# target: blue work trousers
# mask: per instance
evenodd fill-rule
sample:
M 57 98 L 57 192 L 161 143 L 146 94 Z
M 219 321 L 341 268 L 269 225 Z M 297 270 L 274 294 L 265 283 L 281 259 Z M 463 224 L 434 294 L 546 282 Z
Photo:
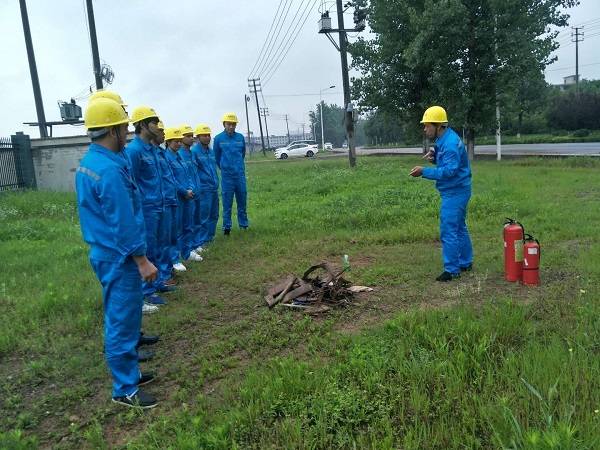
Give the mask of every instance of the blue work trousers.
M 249 223 L 246 209 L 247 199 L 246 180 L 244 174 L 233 176 L 224 173 L 221 180 L 223 211 L 223 230 L 231 229 L 232 225 L 231 215 L 232 213 L 233 197 L 235 196 L 237 207 L 237 211 L 238 225 L 243 228 L 249 227 Z
M 214 239 L 217 224 L 219 216 L 219 198 L 217 190 L 208 190 L 200 192 L 202 201 L 200 208 L 200 218 L 201 226 L 200 245 L 203 246 L 210 242 Z
M 193 234 L 194 230 L 193 225 L 193 221 L 195 205 L 193 199 L 180 201 L 179 216 L 180 217 L 177 241 L 180 254 L 182 259 L 185 260 L 189 257 L 191 250 L 193 250 Z
M 201 245 L 202 228 L 201 219 L 201 210 L 204 199 L 202 196 L 202 192 L 196 192 L 196 195 L 193 200 L 194 202 L 193 227 L 192 249 L 195 249 Z
M 140 374 L 137 351 L 136 347 L 140 336 L 141 327 L 143 298 L 141 278 L 137 266 L 130 256 L 122 263 L 101 261 L 90 259 L 92 267 L 102 286 L 104 313 L 104 339 L 105 357 L 113 378 L 113 397 L 132 395 L 137 391 Z
M 442 247 L 444 270 L 452 274 L 456 274 L 460 273 L 460 269 L 469 266 L 473 260 L 473 254 L 471 241 L 466 223 L 466 216 L 468 203 L 471 196 L 471 191 L 449 194 L 443 193 L 441 197 L 440 224 L 440 235 Z
M 171 224 L 169 236 L 168 251 L 168 258 L 170 262 L 171 266 L 176 263 L 180 262 L 180 254 L 178 241 L 179 235 L 179 231 L 181 228 L 181 213 L 180 211 L 181 207 L 179 203 L 178 205 L 170 206 L 167 209 L 170 214 L 171 218 Z
M 159 278 L 161 282 L 168 280 L 172 277 L 172 253 L 173 239 L 177 240 L 173 236 L 173 228 L 174 226 L 173 209 L 178 208 L 175 206 L 166 206 L 165 210 L 161 216 L 161 225 L 160 230 L 162 231 L 159 235 L 159 264 L 158 268 L 160 274 Z
M 143 282 L 142 286 L 143 292 L 145 297 L 149 296 L 156 292 L 159 285 L 169 278 L 164 278 L 164 270 L 161 270 L 162 254 L 162 245 L 167 239 L 165 237 L 168 231 L 165 211 L 161 208 L 144 208 L 143 212 L 146 231 L 146 240 L 147 248 L 146 255 L 149 260 L 156 266 L 159 271 L 159 275 L 155 282 Z

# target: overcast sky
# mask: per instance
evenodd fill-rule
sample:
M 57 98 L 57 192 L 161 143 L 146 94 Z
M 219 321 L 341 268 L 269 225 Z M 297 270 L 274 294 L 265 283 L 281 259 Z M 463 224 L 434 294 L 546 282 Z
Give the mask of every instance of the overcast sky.
M 215 131 L 220 131 L 219 118 L 225 111 L 235 111 L 242 122 L 237 130 L 246 133 L 244 95 L 248 92 L 247 78 L 258 57 L 280 2 L 276 0 L 213 2 L 192 0 L 157 1 L 153 0 L 93 0 L 101 61 L 111 66 L 115 74 L 114 82 L 108 88 L 121 94 L 131 110 L 137 105 L 145 104 L 155 108 L 167 127 L 186 122 L 193 126 L 201 122 L 208 122 Z M 284 134 L 286 126 L 283 114 L 288 114 L 290 131 L 301 129 L 301 123 L 308 123 L 308 112 L 319 100 L 319 91 L 331 85 L 338 86 L 322 95 L 327 102 L 341 104 L 343 99 L 339 54 L 325 36 L 317 34 L 320 0 L 310 14 L 304 6 L 312 4 L 313 0 L 285 0 L 290 9 L 277 42 L 281 42 L 297 10 L 299 19 L 306 10 L 306 22 L 277 71 L 260 70 L 264 82 L 272 72 L 272 77 L 263 87 L 264 98 L 271 114 L 268 124 L 270 134 Z M 47 121 L 60 120 L 57 101 L 79 96 L 77 103 L 84 108 L 86 104 L 86 89 L 94 83 L 84 0 L 27 0 L 29 19 Z M 22 130 L 37 138 L 38 128 L 24 126 L 21 122 L 37 120 L 18 0 L 1 0 L 0 5 L 0 90 L 2 106 L 0 113 L 0 137 Z M 580 6 L 570 10 L 572 26 L 584 24 L 585 40 L 580 45 L 580 73 L 583 78 L 600 79 L 600 0 L 581 0 Z M 561 34 L 557 62 L 548 68 L 545 78 L 552 83 L 562 83 L 562 77 L 575 73 L 575 46 L 570 41 L 570 30 Z M 82 134 L 81 127 L 63 126 L 54 128 L 54 135 Z M 249 103 L 250 128 L 258 134 L 256 103 Z M 346 20 L 351 24 L 351 14 Z

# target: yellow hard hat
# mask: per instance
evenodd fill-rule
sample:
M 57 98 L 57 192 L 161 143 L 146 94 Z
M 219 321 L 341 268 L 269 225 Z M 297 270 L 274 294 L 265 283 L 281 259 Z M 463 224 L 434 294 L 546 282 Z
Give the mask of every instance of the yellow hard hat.
M 159 130 L 163 130 L 164 132 L 165 128 L 164 125 L 162 121 L 159 121 L 157 125 L 157 127 Z
M 158 119 L 158 115 L 153 108 L 146 106 L 139 106 L 133 110 L 131 120 L 132 123 L 135 124 L 143 120 L 154 117 Z
M 193 130 L 191 126 L 187 124 L 183 124 L 178 128 L 180 128 L 182 135 L 191 134 L 193 134 Z
M 230 122 L 235 123 L 237 124 L 239 122 L 236 114 L 232 112 L 227 112 L 229 113 L 225 113 L 222 117 L 222 122 Z
M 99 98 L 107 98 L 115 101 L 121 105 L 121 106 L 125 107 L 127 106 L 123 101 L 120 95 L 112 91 L 106 90 L 98 90 L 93 93 L 90 96 L 88 101 L 92 101 Z
M 129 123 L 129 118 L 121 105 L 115 101 L 107 98 L 98 98 L 88 104 L 84 114 L 84 124 L 87 129 L 104 128 Z
M 194 133 L 194 135 L 209 135 L 211 134 L 211 130 L 209 126 L 206 124 L 200 124 L 195 128 Z
M 447 114 L 444 108 L 440 106 L 431 106 L 424 112 L 423 117 L 420 123 L 447 123 L 448 121 Z
M 170 127 L 165 130 L 165 140 L 167 141 L 175 139 L 181 139 L 183 136 L 180 128 L 174 127 Z

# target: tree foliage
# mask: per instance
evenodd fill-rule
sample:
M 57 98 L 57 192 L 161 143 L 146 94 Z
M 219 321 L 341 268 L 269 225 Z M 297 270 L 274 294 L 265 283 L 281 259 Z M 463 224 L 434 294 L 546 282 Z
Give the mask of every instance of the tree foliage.
M 392 114 L 417 125 L 421 114 L 428 105 L 437 104 L 445 106 L 449 112 L 451 124 L 457 128 L 465 127 L 469 149 L 472 155 L 475 132 L 490 129 L 494 125 L 496 101 L 505 106 L 514 101 L 520 89 L 525 96 L 529 90 L 527 80 L 539 79 L 544 68 L 554 60 L 551 55 L 558 45 L 555 39 L 558 31 L 550 31 L 551 26 L 561 27 L 566 25 L 568 17 L 561 8 L 574 6 L 578 0 L 369 0 L 369 22 L 374 37 L 370 39 L 361 37 L 349 46 L 354 67 L 362 76 L 353 79 L 353 93 L 362 108 Z M 520 101 L 521 105 L 527 106 L 525 101 Z
M 582 129 L 600 129 L 600 92 L 593 92 L 585 91 L 577 93 L 576 91 L 571 90 L 558 96 L 554 97 L 548 111 L 548 121 L 557 128 L 571 131 Z

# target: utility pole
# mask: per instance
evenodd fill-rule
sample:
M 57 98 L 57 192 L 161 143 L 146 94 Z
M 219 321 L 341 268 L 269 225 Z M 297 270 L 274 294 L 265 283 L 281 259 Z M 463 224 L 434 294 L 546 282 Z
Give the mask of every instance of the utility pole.
M 250 136 L 249 120 L 248 109 L 248 102 L 250 102 L 250 98 L 248 95 L 244 94 L 244 98 L 245 110 L 247 125 L 247 130 L 248 146 L 249 144 L 251 151 L 250 149 L 251 154 L 253 151 L 253 147 Z
M 351 102 L 347 55 L 347 32 L 359 32 L 365 30 L 367 10 L 355 5 L 354 18 L 355 28 L 349 29 L 344 29 L 344 10 L 342 0 L 336 0 L 336 4 L 338 23 L 338 29 L 331 28 L 331 19 L 328 11 L 323 12 L 319 24 L 319 33 L 324 33 L 330 41 L 340 53 L 341 58 L 342 74 L 344 97 L 345 122 L 346 134 L 349 150 L 349 162 L 351 167 L 355 167 L 356 163 L 356 153 L 354 137 L 354 121 L 353 106 Z M 333 32 L 337 32 L 339 36 L 339 46 L 329 34 Z
M 267 137 L 267 146 L 270 150 L 270 145 L 268 128 L 267 117 L 269 114 L 268 108 L 260 108 L 260 112 L 261 114 L 264 118 L 266 131 Z
M 498 78 L 496 75 L 495 101 L 496 99 L 496 146 L 497 160 L 500 161 L 501 159 L 501 125 L 500 106 L 498 84 Z M 498 58 L 497 54 L 498 52 L 497 29 L 497 16 L 494 17 L 495 22 L 494 29 L 494 55 L 496 63 L 498 63 Z
M 300 124 L 302 125 L 302 132 L 303 140 L 305 140 L 306 139 L 305 134 L 305 123 Z
M 325 150 L 324 145 L 325 142 L 324 137 L 324 133 L 323 112 L 323 106 L 322 93 L 327 90 L 337 87 L 334 85 L 331 86 L 320 90 L 319 97 L 320 101 L 319 102 L 320 120 L 321 130 L 321 150 L 323 151 Z
M 261 88 L 260 82 L 260 78 L 253 79 L 248 79 L 248 85 L 250 89 L 250 93 L 254 93 L 256 102 L 257 112 L 259 123 L 263 156 L 267 155 L 266 154 L 265 149 L 264 138 L 263 134 L 261 117 L 258 99 L 257 93 Z M 257 84 L 258 81 L 258 86 Z M 267 133 L 268 135 L 268 130 Z
M 29 24 L 26 4 L 26 0 L 20 0 L 20 7 L 27 53 L 32 84 L 37 115 L 40 138 L 48 138 L 45 115 L 37 69 Z
M 289 115 L 285 114 L 286 127 L 287 131 L 288 145 L 289 145 L 291 141 L 290 137 L 288 121 L 288 116 Z
M 583 27 L 582 27 L 572 27 L 575 31 L 575 33 L 572 33 L 571 37 L 576 39 L 575 40 L 571 42 L 575 42 L 576 46 L 575 45 L 576 51 L 576 76 L 575 74 L 576 82 L 576 89 L 578 93 L 579 91 L 579 66 L 578 47 L 578 43 L 583 41 L 584 35 L 583 31 L 579 31 L 583 29 Z
M 103 85 L 101 71 L 96 32 L 95 22 L 93 8 L 92 0 L 86 0 L 86 6 L 88 18 L 90 36 L 92 51 L 93 63 L 96 86 L 97 89 L 103 89 Z
M 356 158 L 354 136 L 354 126 L 353 107 L 351 102 L 349 77 L 347 57 L 347 35 L 344 29 L 344 15 L 342 0 L 336 0 L 338 22 L 339 34 L 339 44 L 341 57 L 342 75 L 344 97 L 345 119 L 346 132 L 349 150 L 349 159 L 350 167 L 355 167 L 356 163 Z

